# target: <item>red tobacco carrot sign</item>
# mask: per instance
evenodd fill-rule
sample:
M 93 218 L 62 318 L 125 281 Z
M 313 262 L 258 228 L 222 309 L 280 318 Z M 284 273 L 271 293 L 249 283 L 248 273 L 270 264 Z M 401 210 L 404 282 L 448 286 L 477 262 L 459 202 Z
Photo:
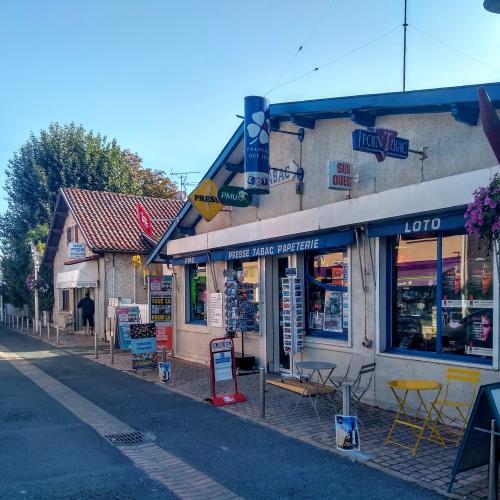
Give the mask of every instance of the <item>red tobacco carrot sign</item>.
M 136 208 L 137 220 L 139 225 L 146 235 L 147 234 L 150 238 L 153 235 L 152 230 L 152 223 L 151 218 L 142 204 L 138 202 L 136 204 Z

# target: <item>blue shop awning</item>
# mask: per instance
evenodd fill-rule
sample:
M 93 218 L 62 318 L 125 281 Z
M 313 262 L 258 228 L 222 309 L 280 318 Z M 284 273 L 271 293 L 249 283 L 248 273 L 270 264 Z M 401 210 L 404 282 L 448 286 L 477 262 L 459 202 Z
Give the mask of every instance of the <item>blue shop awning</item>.
M 299 252 L 341 247 L 352 244 L 354 240 L 354 234 L 352 230 L 335 232 L 320 234 L 316 234 L 306 237 L 301 237 L 277 241 L 255 243 L 251 245 L 211 251 L 211 261 L 220 261 L 261 257 Z
M 464 211 L 453 211 L 455 212 L 442 213 L 427 215 L 422 215 L 406 219 L 400 219 L 378 224 L 370 225 L 368 229 L 368 237 L 381 237 L 402 234 L 406 235 L 411 234 L 448 231 L 449 230 L 460 229 L 464 230 Z

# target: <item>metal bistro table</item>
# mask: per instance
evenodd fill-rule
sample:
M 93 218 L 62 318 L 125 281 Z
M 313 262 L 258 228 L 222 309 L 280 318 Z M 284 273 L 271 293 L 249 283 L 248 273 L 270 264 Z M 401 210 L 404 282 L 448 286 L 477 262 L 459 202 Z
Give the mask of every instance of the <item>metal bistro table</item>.
M 389 432 L 385 441 L 386 445 L 390 443 L 398 445 L 411 450 L 412 454 L 415 455 L 421 440 L 424 439 L 435 441 L 434 435 L 439 443 L 446 447 L 446 445 L 435 424 L 432 414 L 432 405 L 439 397 L 442 388 L 442 384 L 433 380 L 426 380 L 414 379 L 406 380 L 402 380 L 392 380 L 387 383 L 389 387 L 392 391 L 399 405 L 399 407 Z M 393 434 L 397 426 L 409 427 L 413 432 L 416 440 L 414 446 L 410 446 L 393 439 Z M 417 396 L 418 407 L 412 412 L 407 400 L 409 393 L 414 391 Z M 421 393 L 423 391 L 437 391 L 435 396 L 431 402 L 427 403 Z M 423 436 L 426 430 L 430 430 L 430 436 Z
M 317 409 L 318 399 L 320 395 L 328 395 L 335 392 L 336 388 L 332 386 L 328 386 L 327 383 L 337 365 L 335 363 L 319 361 L 303 361 L 295 363 L 304 384 L 304 389 L 302 393 L 299 397 L 295 406 L 294 413 L 303 396 L 307 396 L 311 402 L 311 403 L 319 420 L 320 418 Z M 303 370 L 311 371 L 306 375 Z M 326 376 L 322 374 L 326 372 Z

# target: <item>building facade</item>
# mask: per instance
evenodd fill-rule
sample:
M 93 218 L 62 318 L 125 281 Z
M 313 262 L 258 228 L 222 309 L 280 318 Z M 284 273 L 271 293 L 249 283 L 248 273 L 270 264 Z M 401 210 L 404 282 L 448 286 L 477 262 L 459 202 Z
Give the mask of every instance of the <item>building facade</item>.
M 111 298 L 124 303 L 144 304 L 144 314 L 147 314 L 147 274 L 162 274 L 164 266 L 157 264 L 149 267 L 134 265 L 132 257 L 144 264 L 145 258 L 159 237 L 175 219 L 182 205 L 180 201 L 126 195 L 115 193 L 89 191 L 75 188 L 62 188 L 59 194 L 48 238 L 43 262 L 53 267 L 54 296 L 53 319 L 54 323 L 71 331 L 80 331 L 82 327 L 81 310 L 76 306 L 88 290 L 95 303 L 95 313 L 96 333 L 104 337 L 109 329 L 109 303 Z M 153 219 L 153 238 L 144 234 L 137 221 L 137 204 L 141 204 Z
M 227 324 L 220 327 L 211 317 L 210 305 L 214 293 L 225 293 L 225 284 L 233 269 L 241 282 L 251 284 L 254 320 L 244 334 L 245 354 L 251 354 L 272 373 L 290 370 L 290 359 L 283 348 L 288 326 L 283 315 L 282 279 L 290 268 L 296 269 L 303 297 L 304 350 L 295 359 L 333 361 L 339 373 L 345 371 L 354 354 L 376 364 L 375 378 L 367 398 L 384 407 L 395 404 L 386 382 L 396 378 L 431 378 L 442 381 L 449 365 L 479 368 L 482 383 L 499 381 L 498 265 L 488 243 L 474 240 L 464 233 L 464 212 L 476 188 L 487 184 L 500 169 L 478 122 L 477 86 L 462 87 L 320 100 L 271 105 L 271 127 L 295 133 L 304 128 L 303 141 L 294 135 L 270 132 L 270 164 L 272 169 L 270 193 L 247 207 L 227 207 L 207 222 L 189 201 L 147 260 L 168 262 L 176 277 L 174 350 L 179 357 L 207 363 L 209 340 L 225 335 Z M 236 132 L 205 176 L 219 186 L 243 187 L 243 124 Z M 397 146 L 380 162 L 372 152 L 375 142 L 380 146 L 386 131 L 397 131 Z M 500 84 L 487 84 L 486 89 L 496 107 L 500 107 Z M 328 187 L 333 182 L 351 186 L 351 190 L 335 190 Z M 299 165 L 305 170 L 302 182 L 293 173 Z

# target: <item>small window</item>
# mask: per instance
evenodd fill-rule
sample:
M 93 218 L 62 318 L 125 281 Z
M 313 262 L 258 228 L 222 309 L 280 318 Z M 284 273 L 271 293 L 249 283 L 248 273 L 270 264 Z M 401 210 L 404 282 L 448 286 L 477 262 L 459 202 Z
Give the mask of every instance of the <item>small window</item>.
M 307 308 L 307 334 L 313 336 L 335 338 L 342 340 L 347 340 L 349 331 L 349 266 L 347 249 L 337 249 L 323 253 L 312 253 L 306 254 L 306 258 Z
M 66 232 L 67 236 L 67 244 L 71 243 L 73 241 L 72 234 L 72 227 L 68 227 Z
M 60 310 L 63 311 L 69 311 L 69 290 L 65 289 L 61 289 L 60 304 Z
M 207 295 L 206 272 L 206 263 L 189 265 L 186 269 L 188 278 L 187 282 L 189 287 L 187 291 L 188 299 L 188 313 L 187 322 L 196 323 L 207 323 Z
M 247 331 L 259 332 L 259 295 L 260 273 L 260 268 L 258 258 L 254 258 L 246 261 L 236 260 L 228 261 L 227 268 L 230 270 L 236 271 L 236 280 L 242 284 L 252 285 L 253 294 L 252 295 L 252 309 L 247 309 L 245 321 L 247 323 L 248 327 Z

